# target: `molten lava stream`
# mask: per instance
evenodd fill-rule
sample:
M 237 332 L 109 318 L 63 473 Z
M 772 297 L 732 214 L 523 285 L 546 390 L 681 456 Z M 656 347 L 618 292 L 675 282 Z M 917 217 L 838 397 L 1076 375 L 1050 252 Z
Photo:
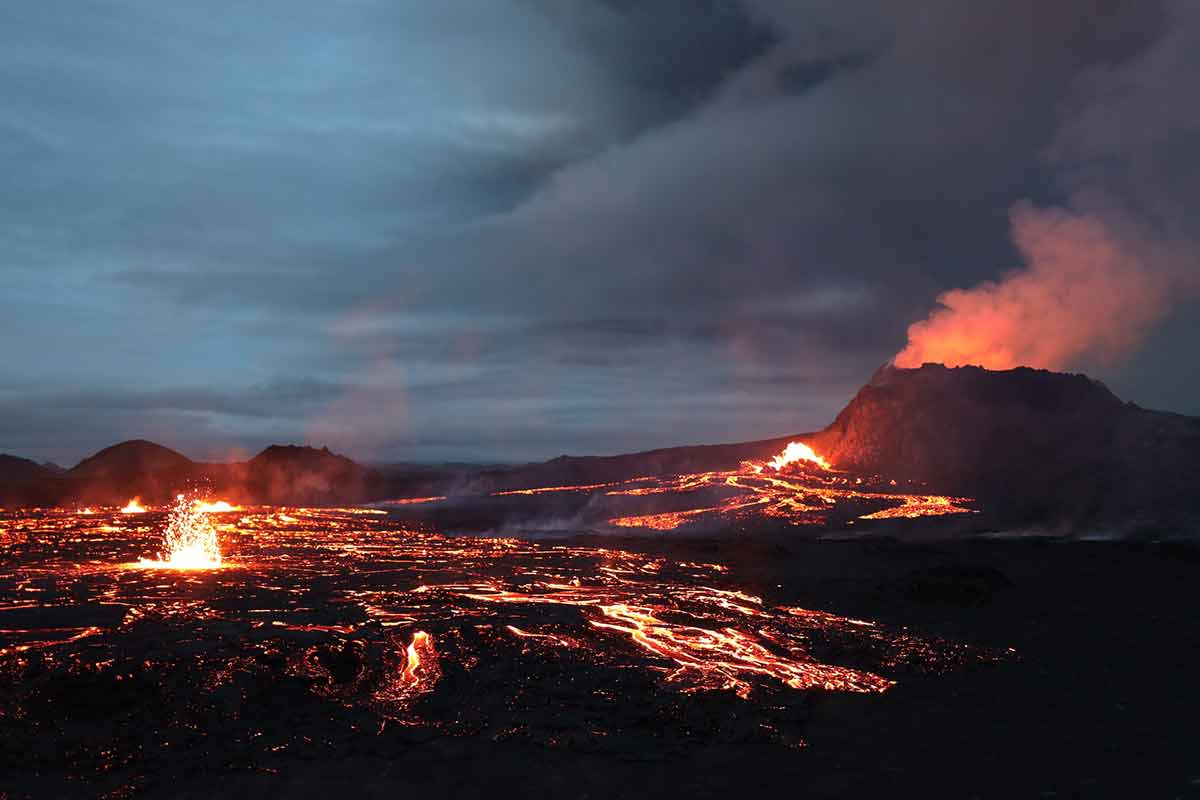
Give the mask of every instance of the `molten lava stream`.
M 373 700 L 390 705 L 403 705 L 420 695 L 430 692 L 441 677 L 441 670 L 436 649 L 430 634 L 422 630 L 416 630 L 411 641 L 404 650 L 405 656 L 404 664 L 394 676 L 375 691 Z

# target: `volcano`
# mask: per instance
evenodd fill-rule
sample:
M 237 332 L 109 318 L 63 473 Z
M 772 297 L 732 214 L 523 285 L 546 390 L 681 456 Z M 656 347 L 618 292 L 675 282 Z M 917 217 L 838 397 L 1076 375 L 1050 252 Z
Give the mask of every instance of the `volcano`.
M 941 492 L 971 494 L 1003 521 L 1147 527 L 1193 520 L 1200 509 L 1194 490 L 1200 475 L 1200 419 L 1144 409 L 1120 400 L 1104 385 L 1083 375 L 1022 368 L 1002 371 L 928 364 L 914 370 L 883 366 L 826 429 L 808 438 L 813 445 L 842 469 L 920 481 Z

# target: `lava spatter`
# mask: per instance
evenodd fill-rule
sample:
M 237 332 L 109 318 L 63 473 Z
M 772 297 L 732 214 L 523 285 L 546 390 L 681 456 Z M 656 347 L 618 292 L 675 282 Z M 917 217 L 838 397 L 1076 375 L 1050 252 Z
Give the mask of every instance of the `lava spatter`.
M 181 494 L 177 496 L 175 505 L 169 515 L 163 537 L 163 548 L 158 559 L 140 559 L 137 566 L 149 569 L 171 569 L 188 570 L 220 568 L 223 563 L 216 531 L 206 514 L 216 511 L 234 510 L 231 508 L 215 508 L 210 504 L 192 500 Z

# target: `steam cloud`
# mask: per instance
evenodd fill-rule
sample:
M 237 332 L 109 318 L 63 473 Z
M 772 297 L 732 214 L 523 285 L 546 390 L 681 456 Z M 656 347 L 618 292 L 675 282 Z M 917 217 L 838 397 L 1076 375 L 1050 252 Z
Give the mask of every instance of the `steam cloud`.
M 1023 202 L 1012 209 L 1013 238 L 1028 265 L 999 282 L 987 282 L 969 290 L 953 289 L 937 298 L 941 307 L 908 329 L 909 345 L 895 357 L 896 366 L 913 368 L 929 361 L 954 366 L 972 364 L 991 369 L 1007 369 L 1024 365 L 1058 370 L 1086 357 L 1114 360 L 1132 351 L 1152 325 L 1169 309 L 1171 270 L 1159 266 L 1165 257 L 1158 246 L 1100 217 L 1059 208 L 1039 209 Z

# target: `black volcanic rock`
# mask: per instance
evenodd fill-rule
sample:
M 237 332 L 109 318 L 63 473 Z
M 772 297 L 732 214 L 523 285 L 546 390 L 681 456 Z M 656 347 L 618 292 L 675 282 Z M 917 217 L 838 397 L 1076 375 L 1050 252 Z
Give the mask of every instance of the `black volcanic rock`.
M 167 501 L 170 496 L 196 481 L 200 470 L 199 466 L 178 452 L 146 440 L 131 440 L 108 447 L 85 459 L 64 474 L 70 481 L 72 499 L 84 502 L 110 504 L 123 502 L 134 495 L 156 503 Z
M 7 483 L 19 483 L 30 482 L 55 477 L 57 473 L 31 460 L 5 454 L 0 454 L 0 482 Z
M 979 497 L 986 509 L 1008 521 L 1060 522 L 1070 525 L 1132 525 L 1189 520 L 1199 511 L 1195 488 L 1200 482 L 1200 419 L 1146 410 L 1118 399 L 1103 385 L 1084 376 L 1024 368 L 1002 371 L 928 364 L 918 369 L 881 368 L 827 429 L 809 438 L 815 448 L 839 468 L 923 482 L 940 491 Z

